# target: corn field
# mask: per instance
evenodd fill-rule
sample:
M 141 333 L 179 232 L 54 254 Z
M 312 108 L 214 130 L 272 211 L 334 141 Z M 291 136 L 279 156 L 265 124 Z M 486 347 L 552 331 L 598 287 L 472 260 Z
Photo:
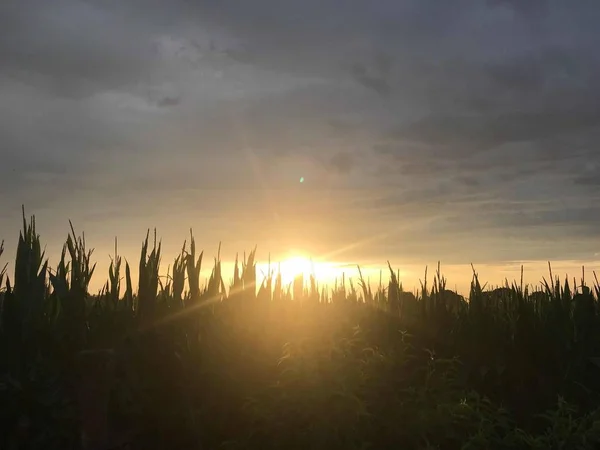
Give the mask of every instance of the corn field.
M 212 273 L 204 284 L 199 275 L 205 260 L 191 233 L 177 258 L 169 265 L 169 277 L 160 277 L 161 243 L 148 232 L 142 244 L 137 284 L 132 280 L 129 262 L 119 255 L 116 241 L 106 283 L 99 295 L 88 292 L 92 277 L 98 277 L 87 242 L 71 227 L 58 264 L 50 268 L 33 217 L 28 221 L 23 212 L 23 229 L 20 233 L 12 277 L 0 263 L 0 449 L 256 449 L 600 449 L 600 285 L 596 277 L 560 280 L 550 270 L 541 290 L 532 291 L 520 281 L 489 291 L 482 285 L 475 270 L 468 299 L 448 289 L 439 265 L 433 276 L 424 275 L 418 295 L 404 291 L 396 271 L 389 265 L 389 282 L 374 289 L 360 274 L 358 281 L 343 279 L 330 289 L 321 288 L 313 277 L 284 286 L 279 273 L 271 272 L 257 284 L 255 249 L 235 263 L 232 282 L 225 284 L 219 255 L 211 261 Z

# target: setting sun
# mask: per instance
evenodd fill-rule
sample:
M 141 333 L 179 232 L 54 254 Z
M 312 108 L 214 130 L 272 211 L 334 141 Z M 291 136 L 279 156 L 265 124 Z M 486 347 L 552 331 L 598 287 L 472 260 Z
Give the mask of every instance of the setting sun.
M 302 275 L 306 278 L 309 278 L 311 274 L 316 276 L 318 275 L 314 263 L 307 257 L 296 255 L 283 260 L 273 268 L 275 270 L 275 274 L 280 273 L 282 278 L 282 282 L 285 284 L 291 283 L 297 276 Z
M 314 260 L 309 257 L 294 252 L 292 255 L 284 259 L 279 262 L 271 263 L 270 270 L 272 275 L 281 274 L 282 282 L 285 285 L 292 283 L 297 276 L 303 275 L 306 283 L 312 274 L 318 282 L 326 285 L 334 283 L 336 279 L 341 279 L 342 276 L 350 277 L 354 277 L 358 275 L 356 266 L 340 262 Z M 269 267 L 268 263 L 259 263 L 257 265 L 258 274 L 265 276 L 269 273 Z M 362 274 L 369 275 L 373 275 L 373 270 L 369 268 L 364 268 Z

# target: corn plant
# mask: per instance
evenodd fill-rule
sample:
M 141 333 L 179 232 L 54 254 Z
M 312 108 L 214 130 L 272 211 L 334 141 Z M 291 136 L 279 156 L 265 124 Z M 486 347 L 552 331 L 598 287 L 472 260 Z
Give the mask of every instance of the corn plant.
M 69 221 L 71 231 L 64 246 L 56 273 L 50 278 L 54 292 L 60 305 L 60 321 L 61 331 L 66 342 L 66 347 L 72 352 L 80 349 L 85 345 L 86 333 L 86 306 L 89 300 L 88 287 L 95 270 L 96 264 L 91 264 L 91 257 L 94 250 L 86 250 L 85 234 L 78 238 L 71 222 Z M 67 250 L 71 260 L 67 263 L 65 259 Z
M 3 289 L 4 285 L 4 279 L 8 265 L 8 263 L 6 263 L 0 270 L 0 291 Z M 0 241 L 0 258 L 4 252 L 4 240 Z
M 126 260 L 125 270 L 126 288 L 124 299 L 125 306 L 125 310 L 133 312 L 135 308 L 134 303 L 133 286 L 131 277 L 131 273 L 129 264 Z
M 161 242 L 157 246 L 156 229 L 154 232 L 154 244 L 151 252 L 148 255 L 149 235 L 149 229 L 142 245 L 139 267 L 139 281 L 138 298 L 137 313 L 142 321 L 152 320 L 155 315 L 157 296 L 157 292 L 159 284 L 159 270 L 161 254 Z
M 274 302 L 278 302 L 282 300 L 282 293 L 283 289 L 282 284 L 282 279 L 280 267 L 279 265 L 279 269 L 275 278 L 275 283 L 273 289 L 273 300 Z
M 220 254 L 221 244 L 220 242 L 218 251 L 217 256 L 214 260 L 214 265 L 210 276 L 208 282 L 205 292 L 207 299 L 212 303 L 221 301 L 225 295 L 226 291 L 222 277 Z
M 44 319 L 45 299 L 48 262 L 44 260 L 44 253 L 41 249 L 40 237 L 36 232 L 35 216 L 32 216 L 28 225 L 25 216 L 25 212 L 23 207 L 23 228 L 19 238 L 15 263 L 14 288 L 10 289 L 9 284 L 5 297 L 5 309 L 7 313 L 4 318 L 4 325 L 12 328 L 15 333 L 14 337 L 18 342 L 22 339 L 27 340 L 29 336 L 42 326 Z
M 400 286 L 399 281 L 394 271 L 391 266 L 390 261 L 387 262 L 390 273 L 390 280 L 388 284 L 387 297 L 389 308 L 390 313 L 396 315 L 400 315 Z
M 190 291 L 190 299 L 192 304 L 196 304 L 200 299 L 201 295 L 200 286 L 200 274 L 203 255 L 202 251 L 196 260 L 196 248 L 195 241 L 191 228 L 190 231 L 190 253 L 186 257 L 186 266 L 188 278 L 188 282 Z
M 230 287 L 230 292 L 234 292 L 233 293 L 241 291 L 243 286 L 242 279 L 240 275 L 239 264 L 239 256 L 237 252 L 236 254 L 234 264 L 234 271 L 233 280 Z
M 6 275 L 6 272 L 8 264 L 7 262 L 0 271 L 0 331 L 3 326 L 3 318 L 2 320 L 3 315 L 5 299 L 5 295 L 6 289 L 4 283 L 4 279 Z M 0 243 L 0 258 L 4 252 L 4 243 L 3 239 Z M 6 283 L 9 283 L 8 278 Z
M 244 260 L 242 264 L 242 274 L 241 278 L 243 283 L 244 294 L 251 298 L 254 298 L 256 294 L 256 263 L 255 259 L 256 251 L 256 246 L 249 254 L 247 260 L 244 253 Z
M 366 283 L 359 265 L 357 265 L 357 267 L 359 274 L 359 280 L 358 284 L 362 292 L 363 296 L 364 302 L 370 304 L 373 302 L 373 296 L 371 290 L 370 283 L 367 281 Z
M 108 289 L 108 296 L 114 310 L 118 308 L 120 298 L 121 276 L 121 268 L 122 258 L 118 254 L 117 240 L 115 237 L 115 253 L 114 260 L 111 256 L 111 262 L 109 268 L 109 279 L 107 287 Z
M 174 300 L 178 305 L 179 308 L 183 307 L 183 293 L 185 285 L 186 256 L 185 250 L 186 246 L 186 242 L 184 242 L 181 252 L 175 260 L 172 273 L 173 293 L 172 293 Z
M 260 302 L 265 303 L 271 303 L 273 296 L 273 285 L 272 287 L 273 279 L 273 273 L 271 269 L 270 255 L 269 254 L 267 269 L 267 274 L 263 273 L 263 279 L 260 286 L 257 294 L 257 298 Z M 236 256 L 236 267 L 237 265 L 237 254 Z

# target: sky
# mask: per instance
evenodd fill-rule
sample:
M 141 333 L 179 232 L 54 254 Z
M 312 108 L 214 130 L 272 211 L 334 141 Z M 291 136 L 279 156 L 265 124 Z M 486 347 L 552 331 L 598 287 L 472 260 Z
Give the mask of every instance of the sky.
M 531 282 L 537 282 L 551 260 L 561 273 L 580 276 L 582 264 L 590 270 L 600 268 L 600 56 L 600 7 L 596 0 L 456 0 L 448 3 L 437 0 L 260 0 L 244 1 L 222 0 L 2 0 L 0 6 L 0 236 L 6 240 L 5 261 L 14 254 L 23 203 L 28 215 L 34 214 L 51 262 L 55 262 L 72 220 L 77 232 L 84 231 L 98 263 L 97 285 L 101 284 L 117 235 L 121 254 L 136 262 L 147 229 L 156 227 L 164 245 L 166 266 L 193 229 L 198 246 L 212 259 L 220 241 L 225 262 L 257 245 L 259 259 L 281 259 L 301 254 L 349 268 L 358 263 L 376 272 L 388 261 L 407 276 L 407 285 L 416 286 L 427 264 L 431 270 L 440 260 L 451 285 L 466 289 L 474 263 L 481 277 L 495 284 L 517 276 L 522 263 Z

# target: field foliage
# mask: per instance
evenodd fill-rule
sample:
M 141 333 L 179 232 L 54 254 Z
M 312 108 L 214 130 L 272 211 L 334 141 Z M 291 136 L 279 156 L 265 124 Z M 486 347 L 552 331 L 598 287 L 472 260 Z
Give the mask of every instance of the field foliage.
M 106 283 L 100 294 L 89 294 L 89 284 L 96 271 L 85 239 L 71 227 L 58 265 L 50 269 L 34 221 L 24 217 L 12 275 L 0 270 L 0 449 L 136 448 L 187 449 L 336 449 L 592 449 L 600 447 L 600 287 L 597 280 L 558 280 L 550 271 L 540 291 L 533 292 L 520 281 L 492 291 L 484 289 L 475 272 L 467 300 L 449 290 L 439 268 L 432 276 L 424 276 L 418 296 L 405 292 L 391 266 L 389 284 L 373 289 L 363 278 L 339 281 L 331 290 L 321 288 L 313 277 L 284 286 L 276 273 L 271 273 L 257 286 L 255 249 L 236 263 L 232 280 L 225 282 L 219 256 L 210 262 L 213 272 L 205 282 L 199 278 L 204 260 L 192 233 L 169 268 L 169 277 L 160 277 L 161 243 L 147 233 L 141 249 L 137 284 L 131 277 L 130 263 L 119 256 L 116 243 Z

